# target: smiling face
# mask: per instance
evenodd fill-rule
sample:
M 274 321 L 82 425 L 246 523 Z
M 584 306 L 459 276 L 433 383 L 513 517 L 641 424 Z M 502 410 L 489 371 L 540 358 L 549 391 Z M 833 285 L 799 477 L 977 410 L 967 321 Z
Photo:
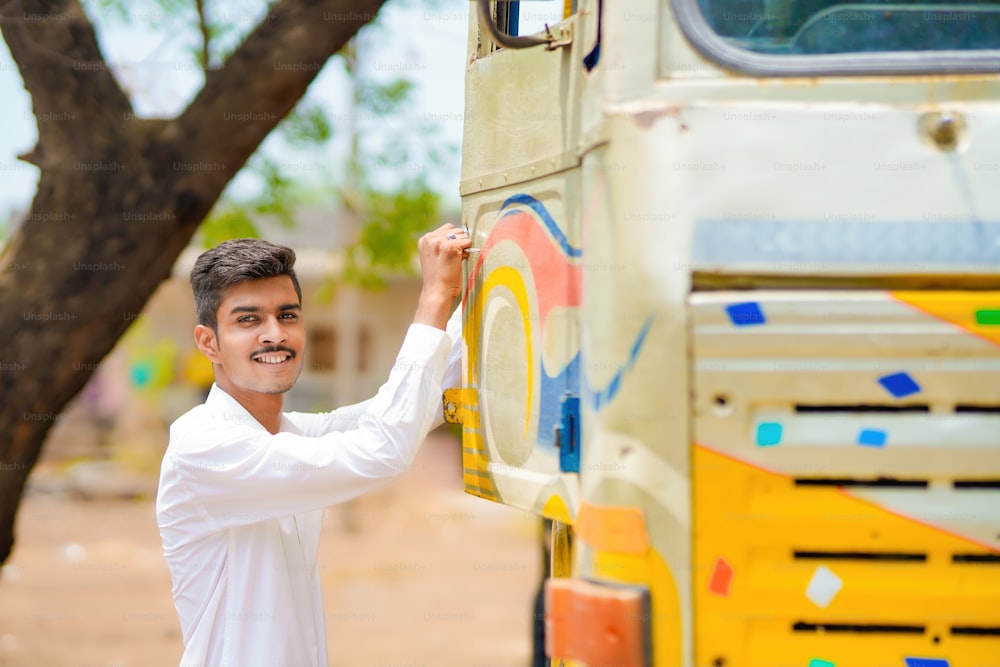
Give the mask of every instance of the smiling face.
M 240 282 L 226 289 L 217 312 L 217 332 L 208 326 L 198 325 L 195 329 L 195 338 L 201 351 L 213 362 L 216 384 L 243 404 L 261 395 L 283 394 L 293 386 L 301 372 L 305 338 L 300 302 L 291 278 L 283 275 Z

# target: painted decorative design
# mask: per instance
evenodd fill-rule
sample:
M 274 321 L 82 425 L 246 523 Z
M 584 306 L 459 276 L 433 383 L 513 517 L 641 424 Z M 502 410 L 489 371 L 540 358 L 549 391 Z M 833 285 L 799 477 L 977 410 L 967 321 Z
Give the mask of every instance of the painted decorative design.
M 948 659 L 938 658 L 905 657 L 905 663 L 906 667 L 951 667 Z
M 921 392 L 921 387 L 906 371 L 893 374 L 881 377 L 877 381 L 896 398 L 901 398 Z
M 857 442 L 860 445 L 872 447 L 884 447 L 887 440 L 887 434 L 884 430 L 876 429 L 867 429 L 867 428 L 860 431 Z
M 985 326 L 996 326 L 1000 325 L 1000 309 L 979 309 L 975 311 L 975 320 L 978 325 Z
M 726 307 L 726 311 L 732 323 L 736 326 L 747 326 L 765 324 L 766 319 L 759 304 L 755 302 L 747 302 L 743 303 L 733 304 Z
M 756 434 L 756 442 L 758 446 L 772 446 L 780 444 L 782 438 L 783 430 L 782 424 L 775 422 L 762 422 L 757 425 Z
M 469 362 L 467 383 L 478 391 L 474 411 L 482 417 L 475 434 L 468 435 L 465 450 L 466 489 L 478 495 L 493 496 L 496 488 L 490 466 L 496 456 L 511 471 L 525 466 L 537 452 L 551 457 L 559 454 L 555 446 L 556 427 L 561 423 L 563 403 L 572 396 L 600 411 L 621 392 L 627 375 L 636 365 L 654 320 L 651 314 L 637 331 L 625 357 L 598 386 L 586 376 L 576 331 L 583 281 L 582 248 L 573 244 L 546 203 L 522 192 L 504 200 L 474 265 L 470 265 L 465 300 L 465 337 Z
M 716 559 L 710 578 L 708 587 L 710 592 L 718 596 L 728 597 L 734 573 L 732 566 L 723 558 L 720 557 Z
M 830 604 L 841 589 L 843 585 L 842 580 L 827 567 L 822 565 L 817 567 L 806 589 L 806 597 L 815 604 L 822 608 L 826 608 Z

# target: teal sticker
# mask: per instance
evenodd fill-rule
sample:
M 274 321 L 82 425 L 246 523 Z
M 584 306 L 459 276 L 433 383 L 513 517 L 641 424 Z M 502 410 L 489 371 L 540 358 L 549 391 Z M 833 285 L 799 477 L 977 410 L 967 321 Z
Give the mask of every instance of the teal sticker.
M 773 422 L 763 422 L 757 425 L 756 438 L 757 445 L 762 446 L 771 446 L 779 444 L 782 438 L 782 424 Z
M 809 661 L 808 667 L 835 667 L 835 663 L 831 661 L 815 658 L 814 658 Z

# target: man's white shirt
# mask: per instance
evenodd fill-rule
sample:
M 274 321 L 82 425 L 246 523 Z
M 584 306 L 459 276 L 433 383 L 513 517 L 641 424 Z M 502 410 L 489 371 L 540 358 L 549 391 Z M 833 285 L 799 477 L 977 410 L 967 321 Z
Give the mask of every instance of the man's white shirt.
M 272 435 L 233 398 L 214 384 L 206 401 L 173 422 L 162 466 L 156 507 L 157 517 L 185 645 L 181 667 L 241 667 L 328 664 L 319 570 L 316 561 L 324 508 L 365 494 L 407 470 L 429 430 L 440 420 L 442 388 L 458 386 L 461 380 L 461 314 L 457 310 L 445 332 L 427 325 L 411 324 L 389 377 L 373 399 L 328 413 L 283 413 L 280 432 Z

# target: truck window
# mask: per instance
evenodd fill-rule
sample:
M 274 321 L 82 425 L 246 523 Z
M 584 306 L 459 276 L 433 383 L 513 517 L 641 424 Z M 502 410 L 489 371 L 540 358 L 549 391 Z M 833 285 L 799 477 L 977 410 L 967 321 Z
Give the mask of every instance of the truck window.
M 928 2 L 816 0 L 674 0 L 675 11 L 685 32 L 705 54 L 732 65 L 732 50 L 769 56 L 774 68 L 780 70 L 782 58 L 791 61 L 794 56 L 819 56 L 865 54 L 875 70 L 894 70 L 884 64 L 906 55 L 906 66 L 898 68 L 912 71 L 939 71 L 942 52 L 952 55 L 950 70 L 975 69 L 981 71 L 985 62 L 992 61 L 988 69 L 996 66 L 996 49 L 1000 49 L 1000 3 L 995 1 L 939 0 Z M 817 64 L 817 73 L 824 73 L 821 59 Z M 808 69 L 801 62 L 796 69 L 803 73 Z M 853 69 L 864 70 L 863 64 Z
M 496 27 L 503 33 L 511 37 L 544 33 L 547 26 L 553 26 L 568 17 L 576 11 L 576 0 L 503 0 L 496 2 L 493 16 Z
M 533 0 L 529 2 L 508 3 L 514 5 L 519 5 L 518 26 L 518 34 L 525 35 L 544 32 L 546 25 L 552 26 L 560 22 L 573 11 L 572 4 L 568 4 L 563 0 Z

